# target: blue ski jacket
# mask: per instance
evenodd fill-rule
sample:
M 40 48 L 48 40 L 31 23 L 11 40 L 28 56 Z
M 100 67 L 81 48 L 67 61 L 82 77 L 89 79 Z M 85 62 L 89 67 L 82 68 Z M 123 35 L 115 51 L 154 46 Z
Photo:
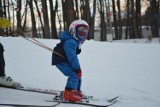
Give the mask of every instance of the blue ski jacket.
M 82 50 L 78 48 L 79 46 L 79 42 L 67 31 L 63 32 L 62 32 L 59 37 L 59 38 L 61 42 L 58 44 L 56 46 L 53 51 L 52 56 L 52 65 L 55 65 L 61 63 L 69 63 L 75 72 L 78 72 L 80 70 L 80 66 L 78 56 L 77 56 L 81 51 Z

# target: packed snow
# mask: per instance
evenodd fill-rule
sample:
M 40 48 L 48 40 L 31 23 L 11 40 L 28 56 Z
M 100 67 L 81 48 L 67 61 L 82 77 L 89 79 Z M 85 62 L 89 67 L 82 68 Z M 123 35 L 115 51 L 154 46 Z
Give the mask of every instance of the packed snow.
M 160 49 L 160 45 L 159 41 L 156 37 L 151 43 L 145 43 L 146 39 L 139 39 L 108 42 L 103 42 L 88 40 L 82 45 L 82 52 L 79 56 L 80 61 L 83 74 L 82 91 L 87 95 L 92 95 L 96 98 L 111 98 L 119 95 L 118 102 L 111 107 L 160 107 Z M 14 81 L 20 82 L 23 86 L 28 87 L 35 87 L 43 89 L 60 90 L 64 90 L 67 78 L 54 66 L 51 65 L 51 60 L 52 52 L 38 46 L 22 38 L 18 37 L 0 37 L 0 41 L 3 45 L 5 50 L 4 54 L 5 58 L 6 66 L 6 74 L 14 79 Z M 10 89 L 0 87 L 0 103 L 9 103 L 32 104 L 36 104 L 45 105 L 45 100 L 51 100 L 53 96 L 49 95 L 36 93 L 26 92 Z M 37 40 L 51 48 L 53 48 L 60 40 L 46 39 L 37 39 Z M 79 105 L 65 104 L 61 104 L 57 107 L 80 107 Z

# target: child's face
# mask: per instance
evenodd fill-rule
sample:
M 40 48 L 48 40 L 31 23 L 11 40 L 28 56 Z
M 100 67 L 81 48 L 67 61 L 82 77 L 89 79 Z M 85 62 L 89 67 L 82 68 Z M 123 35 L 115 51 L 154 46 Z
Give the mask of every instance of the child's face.
M 77 30 L 81 37 L 82 36 L 83 36 L 87 34 L 88 36 L 89 28 L 86 26 L 79 26 L 77 29 Z
M 79 26 L 77 26 L 76 35 L 79 41 L 79 42 L 83 43 L 87 37 L 88 36 L 89 28 L 87 26 L 81 25 Z
M 89 28 L 86 26 L 80 25 L 82 26 L 78 26 L 77 31 L 78 32 L 80 36 L 87 36 L 89 31 Z

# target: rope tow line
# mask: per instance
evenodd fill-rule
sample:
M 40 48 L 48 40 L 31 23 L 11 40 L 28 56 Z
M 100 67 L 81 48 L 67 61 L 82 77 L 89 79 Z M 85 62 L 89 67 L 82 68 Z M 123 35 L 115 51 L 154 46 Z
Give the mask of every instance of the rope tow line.
M 18 28 L 16 29 L 18 29 L 17 32 L 19 34 L 21 34 L 19 36 L 37 45 L 43 48 L 52 52 L 53 50 L 47 46 L 40 42 L 34 38 L 29 38 L 25 37 L 25 36 L 24 32 L 20 29 Z
M 66 58 L 64 56 L 50 48 L 44 44 L 40 42 L 34 38 L 29 38 L 25 37 L 26 35 L 25 36 L 24 31 L 17 27 L 17 31 L 16 32 L 21 35 L 18 36 L 33 43 L 45 49 L 54 53 L 63 58 Z M 1 29 L 5 29 L 11 26 L 11 24 L 14 26 L 10 21 L 5 18 L 0 17 L 0 27 Z
M 24 30 L 23 32 L 20 28 L 17 27 L 17 33 L 20 34 L 19 36 L 37 45 L 52 52 L 53 50 L 47 46 L 37 40 L 33 38 L 30 39 L 25 37 L 27 35 L 24 34 Z M 0 28 L 4 30 L 9 27 L 11 26 L 11 24 L 14 26 L 10 21 L 5 18 L 1 17 L 0 18 Z

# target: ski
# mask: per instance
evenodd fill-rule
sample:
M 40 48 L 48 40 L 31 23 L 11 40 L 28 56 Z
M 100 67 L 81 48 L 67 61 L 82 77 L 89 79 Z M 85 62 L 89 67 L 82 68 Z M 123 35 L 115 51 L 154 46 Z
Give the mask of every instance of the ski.
M 118 96 L 111 98 L 107 99 L 109 98 L 103 98 L 101 99 L 95 98 L 92 96 L 84 96 L 86 97 L 82 98 L 83 99 L 94 101 L 103 100 L 109 102 L 114 102 L 120 97 Z
M 89 100 L 94 101 L 102 100 L 102 99 L 97 99 L 92 96 L 89 96 L 85 95 L 82 99 L 88 100 L 89 102 Z M 52 99 L 55 100 L 62 100 L 63 98 L 63 93 L 62 91 L 59 95 L 54 95 L 56 96 Z M 118 97 L 119 99 L 119 96 L 118 96 L 108 99 L 105 100 L 108 102 L 115 102 Z M 103 101 L 104 100 L 106 99 L 103 99 Z
M 53 90 L 46 89 L 34 88 L 29 87 L 26 87 L 22 88 L 16 88 L 16 90 L 26 91 L 31 92 L 41 93 L 45 94 L 58 95 L 60 95 L 58 94 L 62 92 L 61 91 Z
M 56 107 L 56 105 L 58 105 L 62 103 L 75 104 L 88 106 L 99 107 L 107 107 L 112 105 L 116 103 L 117 102 L 116 99 L 120 96 L 113 97 L 115 98 L 108 99 L 104 98 L 106 99 L 97 99 L 92 96 L 84 96 L 86 97 L 82 98 L 82 102 L 71 102 L 63 100 L 63 91 L 50 90 L 46 89 L 33 88 L 27 87 L 20 88 L 6 87 L 1 87 L 4 88 L 9 88 L 17 90 L 25 91 L 30 92 L 34 92 L 47 94 L 51 94 L 55 96 L 53 99 L 54 100 L 46 101 L 47 102 L 57 102 L 57 104 L 55 105 L 46 105 L 48 106 L 42 105 L 43 106 L 39 105 L 34 105 L 18 104 L 0 104 L 1 105 L 6 106 L 10 106 L 23 107 L 21 106 L 26 107 Z
M 61 104 L 61 103 L 68 104 L 82 105 L 96 107 L 108 107 L 116 103 L 117 102 L 106 104 L 99 104 L 89 103 L 91 102 L 84 100 L 86 101 L 82 100 L 82 102 L 73 102 L 60 100 L 53 100 L 51 101 L 45 101 L 48 102 L 57 102 Z
M 83 98 L 81 102 L 75 102 L 65 101 L 62 96 L 63 95 L 58 95 L 60 96 L 56 96 L 52 99 L 54 100 L 46 101 L 47 102 L 57 102 L 61 103 L 74 104 L 83 105 L 87 106 L 100 107 L 108 107 L 116 103 L 117 102 L 116 99 L 120 96 L 117 96 L 113 98 L 107 100 L 101 99 L 94 99 L 93 96 L 88 96 L 88 97 L 84 99 Z M 109 104 L 96 104 L 101 102 L 98 101 L 102 101 L 100 100 L 105 101 L 101 103 L 105 103 L 105 102 Z
M 41 93 L 45 94 L 58 95 L 62 92 L 60 91 L 55 90 L 43 89 L 38 88 L 26 87 L 16 87 L 18 88 L 12 87 L 0 86 L 0 87 L 5 88 L 7 88 L 17 90 L 31 92 Z
M 117 97 L 118 98 L 120 97 L 118 96 L 115 97 L 111 99 L 106 100 L 109 102 L 113 102 L 116 101 Z
M 52 105 L 36 105 L 22 104 L 0 104 L 0 106 L 10 106 L 13 107 L 11 106 L 18 107 L 58 107 L 56 106 L 60 104 L 58 101 L 56 104 Z

